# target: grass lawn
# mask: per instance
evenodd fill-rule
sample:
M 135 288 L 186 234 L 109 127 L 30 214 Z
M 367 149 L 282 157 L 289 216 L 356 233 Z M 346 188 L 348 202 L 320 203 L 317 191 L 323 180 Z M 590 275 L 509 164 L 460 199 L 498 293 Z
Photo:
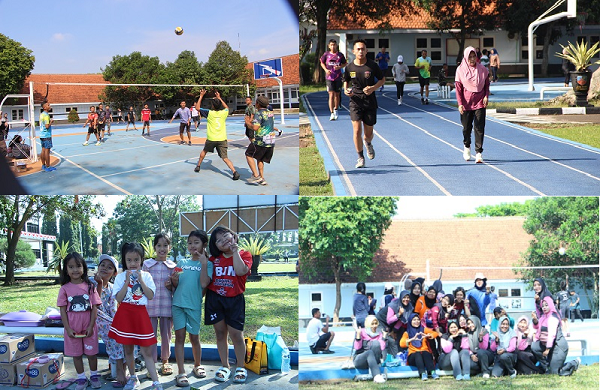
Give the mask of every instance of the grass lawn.
M 293 345 L 294 341 L 298 339 L 298 279 L 286 277 L 265 277 L 259 282 L 248 282 L 246 286 L 245 298 L 246 302 L 246 313 L 245 334 L 254 338 L 257 329 L 263 325 L 272 326 L 282 326 L 282 335 L 287 345 Z M 10 287 L 0 286 L 0 312 L 9 312 L 21 310 L 25 310 L 36 313 L 43 314 L 47 307 L 56 307 L 56 301 L 60 285 L 49 282 L 31 282 L 27 281 L 17 283 Z M 213 327 L 201 325 L 200 338 L 202 343 L 216 344 Z
M 598 363 L 590 366 L 581 366 L 573 376 L 565 377 L 554 375 L 544 375 L 519 376 L 516 378 L 504 377 L 497 379 L 485 379 L 478 377 L 474 378 L 470 381 L 459 382 L 450 376 L 445 376 L 436 381 L 430 380 L 423 382 L 418 378 L 406 379 L 395 379 L 382 384 L 375 384 L 371 381 L 361 382 L 343 381 L 333 381 L 318 383 L 300 384 L 299 389 L 305 389 L 336 390 L 340 388 L 349 389 L 417 389 L 454 390 L 459 389 L 463 390 L 483 388 L 493 390 L 515 389 L 522 390 L 538 389 L 542 390 L 551 389 L 569 390 L 590 389 L 598 389 L 599 384 Z
M 289 263 L 268 263 L 263 260 L 260 264 L 258 270 L 259 273 L 268 272 L 295 272 L 296 268 L 295 264 L 297 259 L 289 259 Z
M 301 196 L 334 196 L 332 185 L 325 171 L 323 160 L 316 145 L 311 131 L 309 126 L 303 125 L 300 132 L 300 164 L 299 181 L 300 189 L 299 191 Z
M 597 148 L 600 148 L 600 126 L 597 124 L 587 124 L 583 125 L 569 124 L 561 123 L 563 124 L 543 124 L 527 123 L 522 126 L 533 128 L 545 133 L 561 138 L 570 140 Z

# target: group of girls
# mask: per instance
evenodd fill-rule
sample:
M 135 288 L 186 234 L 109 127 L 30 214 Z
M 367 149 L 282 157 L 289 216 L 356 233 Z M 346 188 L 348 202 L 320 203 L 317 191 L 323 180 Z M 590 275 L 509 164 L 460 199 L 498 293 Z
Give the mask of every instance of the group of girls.
M 436 362 L 439 369 L 452 371 L 456 380 L 470 380 L 472 375 L 480 375 L 484 378 L 535 374 L 551 374 L 570 375 L 578 368 L 579 360 L 564 363 L 569 349 L 561 329 L 560 320 L 551 295 L 541 277 L 534 280 L 536 307 L 530 318 L 523 316 L 515 323 L 500 306 L 494 310 L 494 319 L 487 330 L 485 316 L 485 308 L 490 298 L 485 296 L 487 279 L 477 272 L 473 288 L 467 291 L 460 286 L 450 294 L 443 294 L 441 281 L 437 280 L 422 294 L 423 279 L 413 280 L 410 290 L 404 290 L 379 311 L 374 319 L 366 318 L 364 328 L 357 331 L 355 345 L 355 368 L 370 368 L 374 381 L 381 381 L 379 367 L 372 364 L 385 361 L 387 353 L 396 355 L 399 350 L 408 351 L 407 365 L 416 367 L 422 380 L 439 379 L 435 369 Z M 372 330 L 373 323 L 377 323 L 377 331 Z
M 139 346 L 152 382 L 151 390 L 163 390 L 157 374 L 172 375 L 173 370 L 169 363 L 172 327 L 175 329 L 175 355 L 178 371 L 175 381 L 177 386 L 188 387 L 189 383 L 184 366 L 184 341 L 188 333 L 194 357 L 193 375 L 204 379 L 207 373 L 201 363 L 202 350 L 198 336 L 202 314 L 203 300 L 205 295 L 205 325 L 213 325 L 222 366 L 215 373 L 215 381 L 226 382 L 231 376 L 228 354 L 228 336 L 232 340 L 238 366 L 235 370 L 234 383 L 245 383 L 248 374 L 243 365 L 245 353 L 243 330 L 245 319 L 245 306 L 244 295 L 246 279 L 252 265 L 252 258 L 248 252 L 238 250 L 238 236 L 230 229 L 220 226 L 215 228 L 210 237 L 202 230 L 192 231 L 188 237 L 188 248 L 191 258 L 176 263 L 166 258 L 172 246 L 169 237 L 162 233 L 154 237 L 155 258 L 145 260 L 144 248 L 139 243 L 125 243 L 121 249 L 121 265 L 124 270 L 120 274 L 118 261 L 108 254 L 100 256 L 97 273 L 90 279 L 85 259 L 75 251 L 62 260 L 61 287 L 57 301 L 64 326 L 64 351 L 66 356 L 72 356 L 77 373 L 76 390 L 103 387 L 97 371 L 98 335 L 104 340 L 110 363 L 116 365 L 117 376 L 113 386 L 131 390 L 139 387 L 140 383 L 135 373 L 134 347 Z M 161 366 L 157 373 L 157 331 L 161 334 Z M 91 373 L 88 381 L 83 366 L 83 355 L 87 356 Z M 126 369 L 130 375 L 126 377 Z

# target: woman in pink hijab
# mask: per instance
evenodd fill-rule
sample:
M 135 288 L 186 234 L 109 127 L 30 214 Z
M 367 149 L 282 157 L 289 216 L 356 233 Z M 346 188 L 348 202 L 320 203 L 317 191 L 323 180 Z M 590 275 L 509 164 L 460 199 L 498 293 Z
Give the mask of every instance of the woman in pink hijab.
M 475 139 L 476 163 L 483 163 L 482 155 L 485 125 L 486 107 L 488 103 L 488 97 L 490 93 L 489 87 L 490 83 L 488 70 L 484 66 L 479 63 L 475 49 L 471 45 L 464 50 L 464 55 L 462 61 L 456 71 L 455 82 L 457 101 L 463 127 L 463 142 L 464 146 L 463 157 L 467 162 L 471 157 L 471 133 L 474 126 L 475 134 Z

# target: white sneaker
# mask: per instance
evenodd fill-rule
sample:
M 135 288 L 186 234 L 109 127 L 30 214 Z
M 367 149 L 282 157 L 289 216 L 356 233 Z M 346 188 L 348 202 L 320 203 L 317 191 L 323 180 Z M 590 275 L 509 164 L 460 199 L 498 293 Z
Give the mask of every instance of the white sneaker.
M 337 120 L 338 118 L 338 110 L 334 110 L 334 120 Z
M 88 146 L 88 144 L 89 146 L 88 141 L 86 141 L 81 145 L 86 146 Z
M 385 383 L 386 381 L 384 377 L 380 374 L 377 374 L 373 379 L 374 382 L 377 383 Z
M 398 101 L 397 102 L 397 103 L 399 107 L 402 103 L 402 99 L 400 98 L 396 100 Z
M 364 168 L 365 166 L 365 161 L 363 157 L 359 157 L 355 166 L 355 168 Z
M 482 377 L 485 379 L 491 378 L 490 377 L 490 375 L 488 373 L 484 373 Z
M 102 145 L 101 144 L 100 140 L 99 142 L 98 140 L 96 144 L 94 145 L 98 146 Z
M 478 163 L 483 163 L 483 161 L 481 153 L 477 153 L 476 155 L 475 162 Z
M 367 148 L 367 152 L 368 158 L 372 160 L 373 159 L 375 158 L 375 154 L 373 145 L 371 144 L 365 144 L 366 148 Z
M 469 146 L 469 148 L 465 146 L 463 152 L 463 157 L 465 161 L 469 161 L 471 157 L 471 151 Z
M 331 121 L 335 120 L 335 114 L 332 112 L 330 116 L 330 121 Z

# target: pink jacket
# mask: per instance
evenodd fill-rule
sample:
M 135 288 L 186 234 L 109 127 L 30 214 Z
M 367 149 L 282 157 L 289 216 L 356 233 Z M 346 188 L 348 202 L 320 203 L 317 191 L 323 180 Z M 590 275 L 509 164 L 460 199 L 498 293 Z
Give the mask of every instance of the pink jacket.
M 361 329 L 361 333 L 360 334 L 361 338 L 357 340 L 358 339 L 355 339 L 354 344 L 354 350 L 358 350 L 362 349 L 363 345 L 363 340 L 368 341 L 379 342 L 381 347 L 382 352 L 386 348 L 386 344 L 383 338 L 381 333 L 377 333 L 376 337 L 372 337 L 368 335 L 365 329 Z

